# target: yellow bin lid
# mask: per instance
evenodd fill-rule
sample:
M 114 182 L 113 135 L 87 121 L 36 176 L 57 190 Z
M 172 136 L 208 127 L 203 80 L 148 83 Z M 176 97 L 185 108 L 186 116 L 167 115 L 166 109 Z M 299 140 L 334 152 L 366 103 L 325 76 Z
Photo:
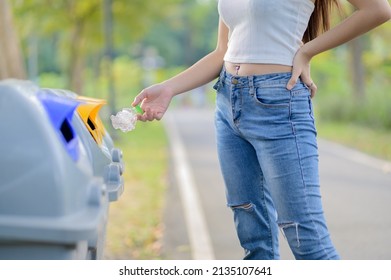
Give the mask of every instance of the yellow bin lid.
M 99 146 L 102 144 L 102 139 L 106 132 L 102 121 L 99 116 L 99 112 L 102 106 L 108 102 L 104 101 L 106 100 L 93 98 L 89 97 L 79 96 L 78 95 L 77 99 L 83 102 L 77 107 L 77 111 L 79 114 L 90 133 Z

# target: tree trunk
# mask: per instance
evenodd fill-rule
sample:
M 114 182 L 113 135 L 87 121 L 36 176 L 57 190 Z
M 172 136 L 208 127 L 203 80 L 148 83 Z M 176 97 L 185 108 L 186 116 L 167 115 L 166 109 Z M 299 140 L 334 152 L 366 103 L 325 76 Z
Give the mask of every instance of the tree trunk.
M 359 37 L 349 42 L 350 57 L 351 61 L 351 67 L 350 65 L 351 70 L 350 72 L 352 76 L 352 81 L 353 95 L 357 102 L 360 103 L 365 101 L 366 94 L 365 93 L 365 69 L 362 58 L 363 57 L 364 41 L 364 37 Z
M 70 58 L 69 73 L 69 86 L 71 90 L 78 94 L 82 94 L 84 83 L 83 71 L 84 69 L 83 43 L 84 42 L 83 35 L 83 29 L 84 25 L 82 21 L 80 21 L 75 24 L 72 35 L 71 40 Z
M 89 10 L 85 12 L 83 16 L 77 17 L 74 20 L 74 24 L 71 36 L 70 61 L 69 70 L 69 86 L 75 93 L 79 94 L 83 94 L 84 80 L 85 59 L 86 57 L 84 45 L 85 41 L 85 34 L 84 34 L 86 22 L 89 18 L 98 8 L 99 4 L 97 3 L 96 5 L 92 5 Z M 70 13 L 76 12 L 73 10 L 75 7 L 71 5 L 70 9 Z M 76 0 L 75 2 L 72 4 L 76 4 Z
M 0 0 L 0 79 L 12 78 L 25 79 L 26 75 L 21 49 L 16 32 L 14 26 L 13 22 L 11 6 L 9 5 L 8 0 Z

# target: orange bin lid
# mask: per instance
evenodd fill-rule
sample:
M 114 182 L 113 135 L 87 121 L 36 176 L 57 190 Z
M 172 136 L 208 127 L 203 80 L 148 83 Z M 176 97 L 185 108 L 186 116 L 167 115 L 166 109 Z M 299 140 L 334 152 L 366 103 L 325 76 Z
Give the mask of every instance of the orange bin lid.
M 98 145 L 102 145 L 103 137 L 106 132 L 102 121 L 99 116 L 99 112 L 102 107 L 107 104 L 106 100 L 93 98 L 89 97 L 79 96 L 78 95 L 77 100 L 81 101 L 81 104 L 77 107 L 77 111 L 85 124 L 87 128 Z

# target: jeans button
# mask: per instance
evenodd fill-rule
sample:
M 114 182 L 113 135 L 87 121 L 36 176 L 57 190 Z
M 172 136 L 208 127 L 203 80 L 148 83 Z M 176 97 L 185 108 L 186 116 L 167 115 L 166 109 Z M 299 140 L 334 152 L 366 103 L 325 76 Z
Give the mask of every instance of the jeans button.
M 232 78 L 232 84 L 236 85 L 236 83 L 237 85 L 239 81 L 237 80 L 239 79 L 234 78 Z

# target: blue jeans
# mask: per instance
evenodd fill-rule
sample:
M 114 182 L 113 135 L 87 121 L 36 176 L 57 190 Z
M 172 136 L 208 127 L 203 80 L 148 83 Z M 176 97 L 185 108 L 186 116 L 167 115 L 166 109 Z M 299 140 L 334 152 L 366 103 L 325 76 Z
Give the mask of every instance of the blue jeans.
M 215 86 L 217 93 L 215 122 L 217 137 L 218 155 L 226 187 L 227 204 L 233 211 L 237 234 L 241 244 L 245 251 L 245 259 L 279 259 L 278 227 L 282 230 L 296 259 L 340 259 L 332 244 L 323 213 L 321 199 L 318 170 L 318 154 L 313 112 L 309 89 L 300 80 L 292 90 L 287 90 L 286 85 L 292 73 L 280 73 L 241 77 L 231 75 L 223 69 Z

